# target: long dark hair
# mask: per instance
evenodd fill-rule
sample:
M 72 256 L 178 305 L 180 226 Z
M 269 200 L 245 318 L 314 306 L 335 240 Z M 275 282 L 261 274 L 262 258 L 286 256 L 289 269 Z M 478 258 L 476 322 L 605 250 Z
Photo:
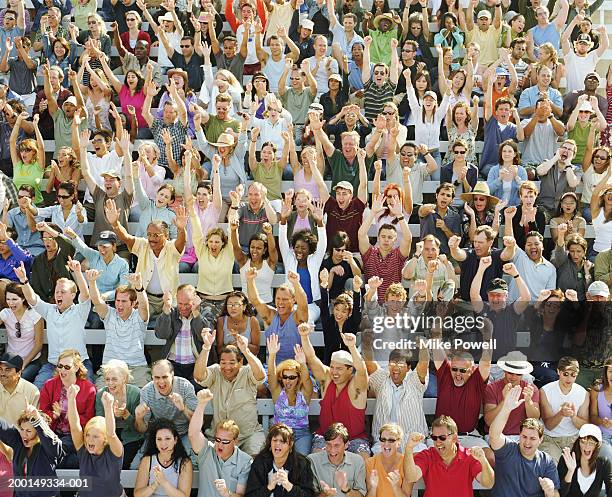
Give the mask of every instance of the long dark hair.
M 145 449 L 144 456 L 154 457 L 159 453 L 156 443 L 156 438 L 157 432 L 163 429 L 168 429 L 176 440 L 176 444 L 172 456 L 173 465 L 176 471 L 180 472 L 182 465 L 189 457 L 184 447 L 175 425 L 172 421 L 166 418 L 156 418 L 150 423 L 145 442 Z
M 240 298 L 245 306 L 245 310 L 243 312 L 244 316 L 250 317 L 255 316 L 256 312 L 254 307 L 249 301 L 246 295 L 241 291 L 233 291 L 227 295 L 223 305 L 222 310 L 218 317 L 230 315 L 228 313 L 227 304 L 230 298 L 235 297 Z
M 271 442 L 274 437 L 279 436 L 283 439 L 283 441 L 291 445 L 290 451 L 288 455 L 288 459 L 295 456 L 294 432 L 290 427 L 283 423 L 277 423 L 270 427 L 269 431 L 266 437 L 265 443 L 260 452 L 259 455 L 271 455 Z
M 126 72 L 125 77 L 126 75 L 126 78 L 129 73 L 133 73 L 137 78 L 137 84 L 135 89 L 135 93 L 139 92 L 143 89 L 144 85 L 144 79 L 141 74 L 137 71 L 133 69 L 131 69 Z M 128 81 L 124 80 L 124 84 L 127 88 L 127 82 Z
M 596 439 L 597 444 L 588 462 L 589 470 L 591 475 L 595 471 L 599 454 L 602 444 L 603 443 Z M 580 437 L 575 440 L 572 448 L 572 452 L 576 454 L 576 461 L 579 468 L 581 464 L 581 457 L 582 455 L 580 445 Z M 587 439 L 595 437 L 588 436 L 586 437 L 582 437 Z
M 66 181 L 68 182 L 61 182 L 58 186 L 57 191 L 59 192 L 60 189 L 64 190 L 69 194 L 67 195 L 72 195 L 72 203 L 75 204 L 78 200 L 76 193 L 77 195 L 77 187 L 74 182 L 70 181 Z

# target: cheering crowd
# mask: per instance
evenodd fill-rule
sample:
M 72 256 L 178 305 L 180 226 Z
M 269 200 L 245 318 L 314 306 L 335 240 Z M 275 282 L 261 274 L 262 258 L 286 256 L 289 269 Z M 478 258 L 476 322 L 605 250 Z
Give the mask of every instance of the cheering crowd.
M 8 0 L 0 15 L 0 313 L 7 340 L 0 345 L 0 496 L 183 497 L 341 497 L 407 497 L 424 491 L 425 497 L 595 497 L 612 493 L 612 67 L 598 72 L 610 42 L 604 26 L 592 25 L 604 0 L 409 0 L 289 0 L 42 0 Z M 80 489 L 42 483 L 78 467 Z M 138 470 L 131 485 L 126 480 L 127 469 Z M 272 422 L 261 424 L 268 408 Z

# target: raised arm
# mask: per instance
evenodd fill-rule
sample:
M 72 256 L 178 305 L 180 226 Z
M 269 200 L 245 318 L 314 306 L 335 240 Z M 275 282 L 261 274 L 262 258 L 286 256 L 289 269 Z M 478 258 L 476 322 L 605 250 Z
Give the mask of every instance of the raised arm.
M 213 399 L 213 394 L 207 389 L 203 389 L 197 392 L 198 405 L 194 411 L 189 424 L 188 435 L 192 448 L 195 454 L 199 454 L 204 448 L 208 442 L 202 432 L 204 414 L 207 404 Z
M 83 446 L 84 440 L 82 427 L 80 423 L 79 412 L 78 414 L 76 398 L 80 390 L 80 386 L 74 384 L 67 388 L 68 406 L 68 418 L 71 436 L 74 446 L 77 451 Z
M 100 317 L 103 321 L 105 319 L 109 311 L 109 307 L 101 296 L 96 282 L 97 278 L 98 278 L 102 272 L 94 269 L 90 269 L 86 271 L 86 279 L 89 285 L 89 290 L 91 299 L 94 306 L 94 310 Z
M 102 395 L 102 402 L 104 409 L 104 414 L 106 429 L 106 436 L 107 442 L 111 451 L 115 457 L 122 457 L 124 452 L 122 440 L 117 436 L 115 419 L 114 406 L 115 399 L 110 392 L 106 391 Z

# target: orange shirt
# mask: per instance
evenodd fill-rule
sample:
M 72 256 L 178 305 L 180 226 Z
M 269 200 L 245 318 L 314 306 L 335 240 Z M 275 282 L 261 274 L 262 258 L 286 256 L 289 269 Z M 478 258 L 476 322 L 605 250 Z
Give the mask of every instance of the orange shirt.
M 367 459 L 365 463 L 366 469 L 366 482 L 370 475 L 372 470 L 376 469 L 378 474 L 378 485 L 376 495 L 376 497 L 388 497 L 393 495 L 393 493 L 391 485 L 387 479 L 387 474 L 382 462 L 383 454 L 376 454 L 376 455 Z M 404 480 L 403 461 L 404 456 L 400 455 L 398 462 L 398 467 L 401 478 L 400 481 L 400 487 Z

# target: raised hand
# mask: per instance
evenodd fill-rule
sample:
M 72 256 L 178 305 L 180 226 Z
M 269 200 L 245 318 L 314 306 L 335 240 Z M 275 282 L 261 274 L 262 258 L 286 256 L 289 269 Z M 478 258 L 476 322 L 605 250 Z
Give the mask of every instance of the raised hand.
M 353 291 L 357 293 L 360 291 L 363 284 L 363 280 L 359 275 L 355 275 L 353 278 Z
M 572 474 L 575 470 L 577 466 L 576 453 L 572 452 L 570 448 L 566 447 L 562 450 L 562 456 L 566 465 L 568 473 Z
M 508 276 L 516 277 L 520 274 L 519 273 L 514 263 L 509 262 L 503 265 L 502 269 L 504 273 L 510 275 Z
M 133 273 L 127 275 L 127 280 L 131 286 L 133 289 L 142 288 L 142 278 L 140 273 Z
M 27 280 L 27 273 L 23 262 L 21 262 L 19 266 L 14 266 L 13 270 L 17 278 L 20 282 L 26 280 Z
M 524 399 L 521 399 L 522 388 L 519 384 L 510 390 L 506 396 L 503 403 L 503 407 L 511 411 L 515 409 L 524 403 Z
M 199 391 L 198 390 L 197 397 L 198 403 L 203 404 L 207 403 L 211 400 L 213 399 L 213 394 L 210 390 L 205 388 Z
M 300 364 L 305 365 L 306 363 L 306 359 L 305 354 L 301 346 L 302 345 L 297 344 L 295 345 L 294 346 L 294 359 Z
M 451 250 L 454 249 L 458 248 L 460 243 L 461 239 L 459 236 L 453 235 L 448 241 L 448 245 Z
M 329 271 L 325 268 L 324 268 L 320 271 L 319 275 L 320 285 L 323 288 L 327 289 L 329 284 Z
M 350 333 L 341 333 L 341 338 L 345 346 L 350 350 L 356 347 L 356 337 L 354 334 Z
M 301 337 L 305 337 L 310 335 L 310 334 L 314 329 L 314 325 L 310 323 L 305 323 L 298 324 L 298 332 Z
M 101 274 L 101 271 L 94 269 L 88 269 L 85 273 L 85 277 L 87 282 L 91 284 L 92 283 L 96 281 Z
M 377 470 L 373 469 L 370 474 L 369 479 L 369 484 L 372 489 L 376 489 L 378 486 L 379 482 L 379 478 Z
M 399 470 L 395 469 L 397 470 L 392 471 L 387 474 L 387 479 L 392 487 L 397 490 L 401 485 L 402 480 L 400 475 Z
M 102 403 L 105 408 L 113 408 L 115 400 L 113 396 L 110 392 L 106 391 L 104 392 L 103 392 L 101 400 L 102 400 Z
M 73 259 L 70 256 L 67 262 L 67 266 L 70 271 L 74 273 L 78 273 L 81 272 L 81 266 L 80 261 Z
M 414 448 L 424 441 L 425 437 L 424 435 L 418 432 L 412 432 L 410 435 L 406 444 L 405 453 L 410 452 L 412 453 Z
M 298 273 L 292 271 L 288 271 L 287 279 L 293 286 L 295 289 L 300 283 L 300 278 Z
M 104 205 L 105 216 L 108 222 L 111 226 L 115 226 L 118 222 L 119 218 L 119 211 L 117 208 L 115 201 L 111 199 L 107 199 Z
M 178 393 L 176 392 L 172 392 L 168 397 L 172 402 L 175 406 L 177 410 L 183 412 L 185 408 L 184 400 L 182 396 Z
M 145 403 L 141 403 L 136 407 L 135 412 L 135 417 L 139 419 L 143 419 L 146 415 L 146 414 L 150 412 L 150 407 Z
M 77 396 L 80 391 L 80 387 L 76 384 L 72 384 L 74 385 L 69 386 L 67 390 L 67 396 L 69 401 L 72 400 L 76 399 Z
M 201 333 L 201 337 L 203 341 L 203 343 L 202 348 L 207 351 L 210 351 L 214 343 L 215 338 L 210 328 L 203 328 Z
M 467 449 L 468 453 L 469 454 L 480 462 L 484 462 L 486 458 L 484 451 L 482 447 L 481 447 L 476 446 L 471 448 Z

